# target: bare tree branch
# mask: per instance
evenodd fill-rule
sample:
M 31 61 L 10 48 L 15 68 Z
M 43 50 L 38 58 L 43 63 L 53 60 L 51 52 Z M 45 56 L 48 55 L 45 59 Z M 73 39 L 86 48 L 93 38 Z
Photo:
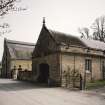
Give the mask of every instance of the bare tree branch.
M 11 12 L 9 11 L 22 11 L 27 9 L 28 8 L 17 7 L 17 4 L 15 4 L 19 2 L 22 0 L 0 0 L 0 17 L 3 17 L 9 13 Z M 0 22 L 0 36 L 6 33 L 12 32 L 10 31 L 12 30 L 8 30 L 10 26 L 8 23 L 5 23 L 1 24 Z
M 88 28 L 86 27 L 82 28 L 79 28 L 78 30 L 81 35 L 81 38 L 86 38 L 86 39 L 90 38 L 90 34 L 89 36 L 90 33 Z
M 93 30 L 93 39 L 98 40 L 105 42 L 105 16 L 100 16 L 102 17 L 97 18 L 92 25 L 92 27 L 91 27 Z
M 1 0 L 0 5 L 0 16 L 4 16 L 6 14 L 11 10 L 12 10 L 13 7 L 15 2 L 17 1 L 15 0 Z

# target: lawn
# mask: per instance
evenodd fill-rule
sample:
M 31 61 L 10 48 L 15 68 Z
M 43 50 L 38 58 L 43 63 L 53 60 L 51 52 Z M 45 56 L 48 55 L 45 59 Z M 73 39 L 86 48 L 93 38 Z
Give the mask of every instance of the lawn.
M 105 86 L 105 80 L 99 80 L 95 81 L 93 83 L 93 81 L 89 83 L 86 84 L 86 89 L 94 89 Z

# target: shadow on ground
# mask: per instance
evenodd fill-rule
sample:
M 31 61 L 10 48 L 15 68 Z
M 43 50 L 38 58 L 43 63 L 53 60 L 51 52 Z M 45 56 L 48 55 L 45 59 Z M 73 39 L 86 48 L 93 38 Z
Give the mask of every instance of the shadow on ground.
M 7 83 L 5 78 L 4 81 L 4 82 L 0 83 L 0 91 L 17 91 L 29 89 L 33 89 L 46 88 L 50 88 L 46 85 L 48 84 L 39 84 L 22 81 L 19 81 L 9 80 L 9 83 L 7 79 Z

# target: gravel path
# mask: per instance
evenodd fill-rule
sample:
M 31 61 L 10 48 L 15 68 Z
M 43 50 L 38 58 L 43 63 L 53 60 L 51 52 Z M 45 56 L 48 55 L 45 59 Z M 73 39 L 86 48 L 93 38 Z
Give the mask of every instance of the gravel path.
M 105 97 L 103 92 L 91 91 L 73 91 L 61 88 L 47 88 L 49 87 L 36 86 L 35 84 L 17 81 L 14 81 L 10 79 L 0 79 L 0 105 L 105 105 Z

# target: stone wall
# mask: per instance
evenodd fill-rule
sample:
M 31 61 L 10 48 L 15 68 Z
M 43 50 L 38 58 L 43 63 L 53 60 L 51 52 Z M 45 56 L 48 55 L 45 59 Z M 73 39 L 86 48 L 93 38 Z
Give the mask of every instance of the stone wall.
M 21 65 L 23 72 L 26 68 L 28 71 L 32 71 L 32 60 L 11 60 L 11 67 L 10 65 L 11 69 L 11 71 L 14 67 L 15 65 L 18 70 L 19 65 Z
M 63 76 L 63 72 L 68 71 L 68 69 L 72 70 L 79 71 L 79 72 L 82 76 L 84 82 L 86 78 L 86 82 L 93 80 L 98 80 L 103 78 L 102 75 L 102 62 L 105 61 L 105 59 L 103 55 L 103 52 L 99 50 L 91 49 L 90 48 L 88 52 L 88 49 L 79 47 L 71 46 L 73 47 L 64 46 L 60 46 L 61 52 L 59 53 L 51 54 L 47 56 L 42 55 L 42 57 L 38 57 L 33 59 L 33 62 L 32 67 L 33 65 L 33 69 L 32 71 L 34 75 L 33 74 L 33 79 L 36 81 L 39 75 L 39 66 L 41 63 L 45 63 L 49 65 L 50 78 L 51 78 L 58 83 L 62 85 L 60 86 L 64 86 L 65 82 Z M 87 72 L 85 69 L 85 60 L 87 59 L 91 59 L 92 63 L 92 72 L 90 71 Z
M 102 61 L 104 61 L 105 59 L 102 58 L 97 56 L 89 56 L 87 57 L 86 55 L 82 55 L 69 53 L 62 53 L 60 58 L 61 64 L 61 66 L 60 66 L 62 70 L 62 86 L 64 86 L 64 84 L 65 84 L 63 80 L 64 80 L 63 77 L 63 72 L 68 71 L 68 69 L 73 70 L 78 70 L 80 74 L 81 74 L 83 79 L 86 77 L 86 80 L 87 82 L 93 80 L 99 80 L 103 78 L 102 75 Z M 92 60 L 92 72 L 86 72 L 85 69 L 85 59 L 87 59 L 87 58 Z
M 92 76 L 93 80 L 96 80 L 103 79 L 103 75 L 102 72 L 103 74 L 102 69 L 102 62 L 105 61 L 105 59 L 98 57 L 94 58 L 96 57 L 92 58 Z
M 78 70 L 81 75 L 82 73 L 83 78 L 84 76 L 84 65 L 85 67 L 84 57 L 80 56 L 81 55 L 71 54 L 62 54 L 61 57 L 61 62 L 62 76 L 62 86 L 64 86 L 64 84 L 65 84 L 63 80 L 65 80 L 63 78 L 63 74 L 66 70 L 67 73 L 68 69 L 71 71 L 76 70 L 74 71 Z
M 34 75 L 33 74 L 33 78 L 36 82 L 39 75 L 39 65 L 43 63 L 50 65 L 49 66 L 49 72 L 50 78 L 54 81 L 55 81 L 56 84 L 60 84 L 60 68 L 59 64 L 60 66 L 59 61 L 59 54 L 55 53 L 56 54 L 47 55 L 49 56 L 44 56 L 40 58 L 37 58 L 33 59 L 33 65 L 32 63 L 33 67 L 33 71 L 32 71 Z
M 27 81 L 32 81 L 32 71 L 19 71 L 18 78 L 16 79 L 20 80 Z

